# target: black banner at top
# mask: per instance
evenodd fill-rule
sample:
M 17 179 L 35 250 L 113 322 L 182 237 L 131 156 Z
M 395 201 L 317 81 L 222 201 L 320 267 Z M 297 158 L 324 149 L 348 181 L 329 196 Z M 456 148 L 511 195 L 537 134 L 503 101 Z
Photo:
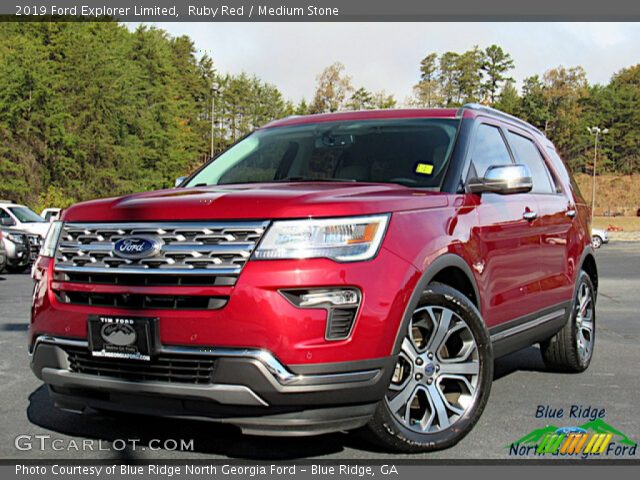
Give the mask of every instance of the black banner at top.
M 436 21 L 640 21 L 640 3 L 627 0 L 584 0 L 577 2 L 550 0 L 538 0 L 534 2 L 526 2 L 510 0 L 451 0 L 447 1 L 421 0 L 226 0 L 219 1 L 207 0 L 58 0 L 53 2 L 41 0 L 17 0 L 13 2 L 5 2 L 0 5 L 0 13 L 4 21 L 47 21 L 53 18 L 93 21 L 114 18 L 122 21 L 191 22 L 311 22 L 326 21 L 331 22 Z

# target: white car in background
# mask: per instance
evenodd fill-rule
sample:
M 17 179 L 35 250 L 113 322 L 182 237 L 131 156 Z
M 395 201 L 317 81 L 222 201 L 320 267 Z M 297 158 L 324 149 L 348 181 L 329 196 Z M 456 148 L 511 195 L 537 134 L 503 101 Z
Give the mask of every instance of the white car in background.
M 592 228 L 592 244 L 593 248 L 598 249 L 604 244 L 608 243 L 609 241 L 608 231 L 607 230 Z
M 40 216 L 45 219 L 44 220 L 48 222 L 52 222 L 59 219 L 60 214 L 61 210 L 60 208 L 46 208 L 41 212 Z
M 26 206 L 8 201 L 0 201 L 0 226 L 18 229 L 28 233 L 36 234 L 42 240 L 46 235 L 49 229 L 50 223 Z

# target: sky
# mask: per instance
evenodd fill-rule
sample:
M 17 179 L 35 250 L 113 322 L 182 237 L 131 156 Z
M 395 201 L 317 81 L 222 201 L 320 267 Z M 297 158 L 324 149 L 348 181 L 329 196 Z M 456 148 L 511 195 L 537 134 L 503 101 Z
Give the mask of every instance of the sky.
M 355 88 L 363 86 L 371 91 L 385 90 L 402 103 L 410 96 L 412 86 L 418 81 L 420 60 L 430 52 L 465 51 L 476 45 L 483 48 L 495 43 L 511 54 L 516 67 L 511 74 L 519 84 L 525 78 L 560 65 L 568 67 L 582 64 L 591 83 L 607 83 L 614 72 L 640 62 L 640 23 L 212 23 L 154 23 L 174 36 L 187 35 L 192 38 L 200 54 L 208 53 L 219 72 L 237 74 L 245 71 L 277 86 L 286 97 L 296 102 L 302 98 L 311 99 L 315 90 L 316 77 L 324 67 L 336 61 L 344 64 Z

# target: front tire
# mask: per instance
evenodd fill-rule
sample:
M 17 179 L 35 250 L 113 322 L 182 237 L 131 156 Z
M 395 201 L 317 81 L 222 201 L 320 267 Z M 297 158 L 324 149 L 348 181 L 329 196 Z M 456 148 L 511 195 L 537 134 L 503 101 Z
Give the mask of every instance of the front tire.
M 595 344 L 595 304 L 596 298 L 594 286 L 589 276 L 585 271 L 581 270 L 578 276 L 577 287 L 569 318 L 565 326 L 553 337 L 549 340 L 541 343 L 541 350 L 545 364 L 549 367 L 558 371 L 579 373 L 587 369 L 591 361 Z
M 368 438 L 390 450 L 409 453 L 431 451 L 450 447 L 460 441 L 473 427 L 480 417 L 489 397 L 493 374 L 493 357 L 489 334 L 477 309 L 468 298 L 453 288 L 434 282 L 423 293 L 409 323 L 387 395 L 379 404 L 374 415 L 365 429 Z
M 596 235 L 595 235 L 593 236 L 592 237 L 592 245 L 594 249 L 598 249 L 602 246 L 603 242 L 602 238 Z

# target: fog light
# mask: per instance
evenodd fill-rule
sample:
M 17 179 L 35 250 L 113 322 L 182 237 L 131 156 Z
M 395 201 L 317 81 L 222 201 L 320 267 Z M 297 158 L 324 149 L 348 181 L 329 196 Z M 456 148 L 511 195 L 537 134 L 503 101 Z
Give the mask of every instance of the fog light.
M 342 290 L 319 291 L 310 291 L 299 296 L 299 307 L 311 307 L 329 304 L 335 306 L 356 306 L 359 302 L 359 296 L 357 291 L 349 289 L 340 289 Z
M 280 293 L 294 305 L 299 308 L 311 308 L 324 309 L 327 311 L 326 340 L 344 340 L 350 336 L 359 308 L 362 296 L 360 290 L 354 287 L 350 288 L 328 288 L 311 289 L 281 290 Z

